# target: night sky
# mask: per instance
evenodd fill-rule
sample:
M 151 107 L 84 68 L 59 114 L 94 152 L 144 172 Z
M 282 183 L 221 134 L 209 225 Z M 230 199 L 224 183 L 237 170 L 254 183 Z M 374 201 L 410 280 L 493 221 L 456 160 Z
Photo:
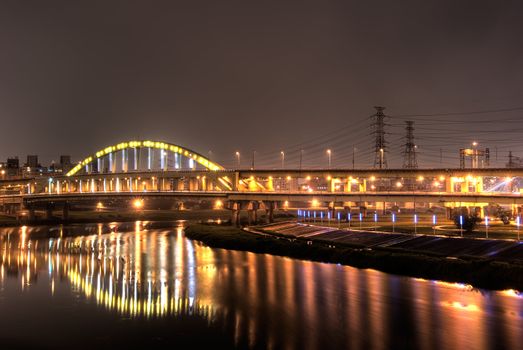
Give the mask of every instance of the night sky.
M 235 164 L 234 151 L 240 151 L 247 167 L 254 149 L 259 166 L 278 167 L 280 150 L 285 150 L 288 167 L 296 166 L 300 148 L 304 150 L 304 166 L 326 166 L 325 149 L 333 148 L 333 166 L 351 167 L 352 147 L 356 147 L 356 166 L 371 167 L 373 142 L 370 125 L 375 105 L 384 105 L 388 115 L 389 167 L 401 167 L 404 119 L 415 120 L 420 166 L 459 166 L 458 150 L 477 140 L 481 147 L 490 147 L 494 163 L 503 166 L 509 149 L 523 156 L 523 1 L 458 1 L 454 0 L 392 1 L 215 1 L 50 1 L 0 1 L 0 161 L 17 154 L 24 162 L 26 154 L 38 154 L 43 162 L 58 161 L 60 154 L 70 154 L 75 161 L 110 144 L 133 139 L 164 140 L 185 146 L 206 155 L 212 150 L 212 158 L 227 167 Z

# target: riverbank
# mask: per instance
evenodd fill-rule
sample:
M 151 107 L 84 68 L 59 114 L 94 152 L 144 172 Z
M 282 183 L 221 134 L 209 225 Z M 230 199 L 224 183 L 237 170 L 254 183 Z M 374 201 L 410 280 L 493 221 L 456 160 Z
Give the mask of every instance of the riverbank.
M 490 259 L 477 259 L 451 258 L 418 253 L 407 250 L 387 248 L 369 249 L 341 244 L 336 244 L 320 242 L 312 242 L 306 239 L 282 237 L 284 236 L 251 233 L 231 226 L 192 224 L 185 229 L 185 233 L 188 238 L 200 241 L 212 247 L 254 252 L 254 253 L 271 254 L 306 260 L 347 265 L 359 268 L 370 268 L 389 273 L 412 277 L 470 284 L 475 287 L 496 290 L 510 289 L 523 290 L 523 265 L 505 261 L 498 261 Z

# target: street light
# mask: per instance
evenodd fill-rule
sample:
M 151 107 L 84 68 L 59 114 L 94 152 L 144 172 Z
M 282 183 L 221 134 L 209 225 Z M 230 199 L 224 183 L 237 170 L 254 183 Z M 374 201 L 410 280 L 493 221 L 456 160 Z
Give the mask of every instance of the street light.
M 282 165 L 281 164 L 282 169 L 284 169 L 285 153 L 283 150 L 280 152 L 281 156 L 281 163 Z
M 332 153 L 330 149 L 327 149 L 326 154 L 327 152 L 328 160 L 328 167 L 330 170 L 331 164 L 331 153 Z
M 392 231 L 394 234 L 395 230 L 395 227 L 396 217 L 395 213 L 392 213 Z
M 237 158 L 237 166 L 239 170 L 240 167 L 240 152 L 238 151 L 237 150 L 235 154 Z
M 488 231 L 489 221 L 489 217 L 487 216 L 485 216 L 485 226 L 486 234 L 486 238 L 488 238 Z
M 520 239 L 520 232 L 521 218 L 519 214 L 516 218 L 517 232 L 517 238 L 519 242 Z
M 383 166 L 384 156 L 384 149 L 382 148 L 380 148 L 380 170 Z

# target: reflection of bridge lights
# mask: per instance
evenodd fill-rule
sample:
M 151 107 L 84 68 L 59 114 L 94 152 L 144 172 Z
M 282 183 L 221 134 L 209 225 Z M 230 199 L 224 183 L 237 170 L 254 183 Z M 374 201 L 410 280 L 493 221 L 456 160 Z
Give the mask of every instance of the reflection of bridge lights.
M 135 199 L 132 204 L 134 208 L 139 209 L 141 209 L 143 207 L 144 203 L 142 199 Z
M 506 183 L 508 183 L 512 182 L 513 178 L 509 177 L 506 177 L 505 180 Z

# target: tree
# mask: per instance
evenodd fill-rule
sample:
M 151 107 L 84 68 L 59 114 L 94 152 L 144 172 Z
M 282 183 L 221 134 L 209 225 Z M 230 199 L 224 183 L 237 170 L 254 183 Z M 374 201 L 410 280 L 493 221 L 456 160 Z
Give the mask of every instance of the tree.
M 454 222 L 457 227 L 461 229 L 461 228 L 467 232 L 472 232 L 476 227 L 478 223 L 482 221 L 482 219 L 477 215 L 473 215 L 462 213 L 456 213 L 453 218 Z

